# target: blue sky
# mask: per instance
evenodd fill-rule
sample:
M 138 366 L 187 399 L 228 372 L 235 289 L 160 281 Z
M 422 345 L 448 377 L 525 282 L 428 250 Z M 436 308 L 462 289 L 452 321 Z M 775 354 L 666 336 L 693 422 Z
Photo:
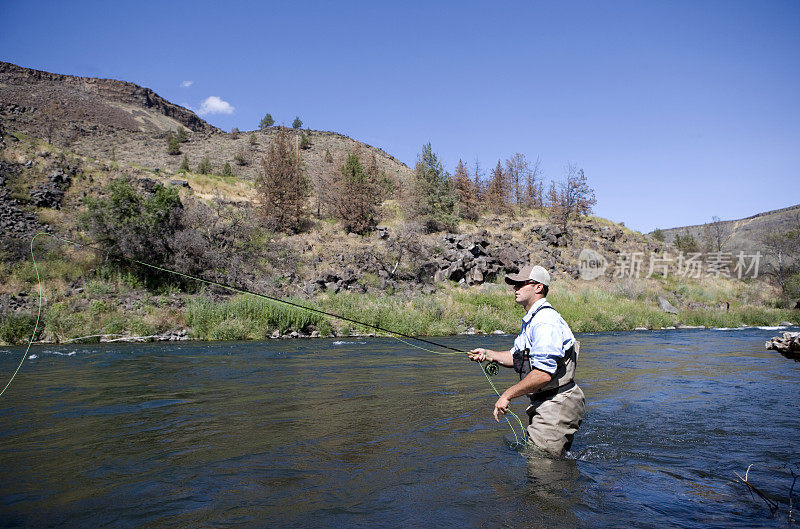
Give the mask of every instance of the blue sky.
M 728 220 L 800 203 L 800 1 L 736 1 L 410 2 L 62 2 L 0 0 L 0 59 L 28 67 L 66 74 L 121 79 L 148 87 L 169 100 L 198 110 L 213 95 L 205 120 L 223 129 L 253 130 L 266 112 L 287 125 L 298 115 L 310 129 L 337 131 L 381 148 L 412 166 L 423 144 L 430 141 L 450 172 L 461 157 L 472 166 L 477 158 L 486 172 L 516 151 L 541 160 L 546 180 L 561 179 L 569 162 L 583 168 L 598 197 L 595 213 L 641 231 L 706 222 L 715 215 Z

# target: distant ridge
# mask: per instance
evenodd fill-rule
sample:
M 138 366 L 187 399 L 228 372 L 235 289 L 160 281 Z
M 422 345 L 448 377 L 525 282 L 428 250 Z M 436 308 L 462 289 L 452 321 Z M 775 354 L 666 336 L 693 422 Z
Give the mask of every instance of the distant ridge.
M 58 74 L 19 66 L 11 63 L 0 61 L 0 114 L 12 129 L 24 130 L 51 120 L 79 125 L 83 123 L 132 131 L 155 132 L 173 130 L 180 125 L 194 132 L 212 133 L 220 131 L 199 117 L 192 111 L 168 101 L 150 89 L 125 81 Z
M 735 252 L 740 251 L 752 252 L 761 250 L 763 254 L 763 245 L 761 241 L 766 233 L 778 233 L 797 228 L 800 223 L 800 204 L 755 214 L 748 217 L 736 220 L 721 221 L 722 226 L 729 236 L 723 247 L 723 251 Z M 666 242 L 674 242 L 676 234 L 683 234 L 687 232 L 701 243 L 709 224 L 696 225 L 684 226 L 659 230 L 664 234 Z

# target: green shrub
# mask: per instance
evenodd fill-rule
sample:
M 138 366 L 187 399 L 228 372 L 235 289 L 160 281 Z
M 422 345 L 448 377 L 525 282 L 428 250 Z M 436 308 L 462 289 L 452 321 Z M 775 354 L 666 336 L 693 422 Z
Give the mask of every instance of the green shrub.
M 0 340 L 5 343 L 11 345 L 17 345 L 27 343 L 31 338 L 35 328 L 37 319 L 36 314 L 28 314 L 26 313 L 16 314 L 11 313 L 4 316 L 0 319 Z M 41 332 L 39 328 L 35 340 Z
M 206 298 L 198 298 L 189 302 L 186 311 L 186 320 L 192 329 L 193 337 L 200 339 L 265 339 L 276 329 L 284 333 L 292 331 L 308 331 L 313 327 L 319 330 L 325 327 L 322 323 L 325 319 L 321 315 L 298 308 L 247 295 L 240 295 L 227 302 L 215 303 Z

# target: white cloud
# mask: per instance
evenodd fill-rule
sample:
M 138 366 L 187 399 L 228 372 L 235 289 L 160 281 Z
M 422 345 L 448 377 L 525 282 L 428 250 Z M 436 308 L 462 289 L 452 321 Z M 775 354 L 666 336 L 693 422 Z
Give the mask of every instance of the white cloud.
M 181 83 L 181 87 L 182 87 L 186 88 L 191 87 L 194 82 L 195 81 L 190 80 L 186 80 Z
M 235 108 L 227 102 L 216 96 L 209 96 L 203 101 L 199 110 L 197 113 L 200 115 L 215 114 L 232 114 Z

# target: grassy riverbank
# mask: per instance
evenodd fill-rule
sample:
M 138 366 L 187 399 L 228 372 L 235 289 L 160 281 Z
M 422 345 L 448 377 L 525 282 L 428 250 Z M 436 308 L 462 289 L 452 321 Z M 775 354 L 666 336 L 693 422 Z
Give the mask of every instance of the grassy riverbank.
M 327 317 L 316 313 L 247 295 L 239 295 L 214 301 L 203 293 L 185 294 L 170 286 L 150 292 L 132 275 L 100 273 L 79 294 L 66 296 L 59 293 L 64 279 L 50 283 L 45 290 L 44 310 L 37 333 L 37 340 L 61 343 L 88 336 L 87 341 L 98 340 L 100 336 L 151 336 L 178 329 L 187 329 L 189 338 L 197 340 L 261 340 L 294 332 L 300 335 L 339 336 L 372 333 L 373 329 Z M 623 331 L 640 328 L 655 329 L 682 325 L 716 327 L 775 325 L 783 321 L 798 323 L 798 311 L 776 308 L 770 297 L 772 292 L 761 283 L 730 280 L 679 280 L 667 279 L 592 282 L 563 280 L 554 282 L 548 299 L 563 315 L 575 332 Z M 517 332 L 522 312 L 505 284 L 490 284 L 464 289 L 448 283 L 432 293 L 360 294 L 350 293 L 324 294 L 315 299 L 291 299 L 296 303 L 406 334 L 435 336 L 468 333 Z M 28 340 L 36 322 L 35 311 L 30 311 L 5 316 L 0 323 L 0 340 L 6 344 L 20 344 Z M 665 313 L 657 306 L 658 295 L 667 297 L 680 309 L 677 315 Z M 74 274 L 82 272 L 77 265 Z M 29 295 L 35 298 L 35 288 Z

